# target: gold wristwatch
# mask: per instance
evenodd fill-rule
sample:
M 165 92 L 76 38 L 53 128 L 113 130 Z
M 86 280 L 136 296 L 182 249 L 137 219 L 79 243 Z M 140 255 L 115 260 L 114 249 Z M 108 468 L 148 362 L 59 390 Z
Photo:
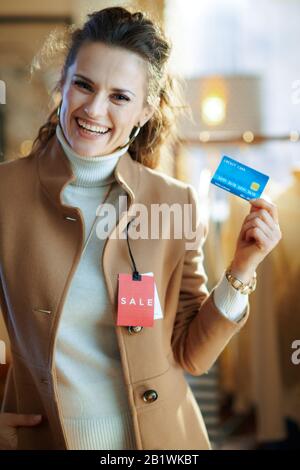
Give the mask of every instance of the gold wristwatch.
M 252 278 L 249 283 L 245 283 L 243 282 L 232 274 L 230 270 L 231 268 L 231 264 L 227 269 L 225 273 L 227 279 L 230 284 L 237 290 L 242 294 L 246 294 L 244 295 L 250 294 L 255 290 L 257 281 L 257 276 L 255 271 L 254 274 Z

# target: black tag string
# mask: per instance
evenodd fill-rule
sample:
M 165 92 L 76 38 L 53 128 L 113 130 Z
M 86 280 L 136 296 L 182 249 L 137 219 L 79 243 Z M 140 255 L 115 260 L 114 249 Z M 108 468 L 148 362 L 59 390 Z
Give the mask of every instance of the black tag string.
M 142 279 L 142 278 L 137 269 L 136 264 L 133 257 L 130 247 L 128 236 L 128 228 L 133 219 L 132 220 L 128 222 L 126 229 L 126 236 L 129 252 L 133 266 L 132 280 L 137 281 L 141 281 Z

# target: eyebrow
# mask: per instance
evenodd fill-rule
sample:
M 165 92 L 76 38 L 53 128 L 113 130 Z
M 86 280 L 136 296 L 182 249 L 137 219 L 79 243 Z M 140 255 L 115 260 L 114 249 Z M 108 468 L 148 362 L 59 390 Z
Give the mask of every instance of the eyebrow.
M 125 89 L 116 88 L 112 88 L 112 91 L 121 92 L 126 92 L 130 93 L 135 96 L 136 96 L 132 91 Z M 90 79 L 80 74 L 75 74 L 73 75 L 81 78 L 89 82 L 93 85 L 95 85 L 95 83 Z

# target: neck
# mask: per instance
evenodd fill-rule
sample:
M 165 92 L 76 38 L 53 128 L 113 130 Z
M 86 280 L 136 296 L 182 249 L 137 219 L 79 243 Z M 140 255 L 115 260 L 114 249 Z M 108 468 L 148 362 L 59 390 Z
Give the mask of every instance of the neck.
M 93 186 L 102 186 L 111 183 L 115 181 L 114 171 L 120 156 L 126 153 L 129 146 L 117 150 L 109 154 L 105 155 L 89 157 L 91 156 L 82 156 L 75 152 L 68 142 L 59 123 L 56 127 L 56 135 L 62 147 L 72 166 L 72 170 L 77 179 L 71 182 L 71 185 L 88 187 Z

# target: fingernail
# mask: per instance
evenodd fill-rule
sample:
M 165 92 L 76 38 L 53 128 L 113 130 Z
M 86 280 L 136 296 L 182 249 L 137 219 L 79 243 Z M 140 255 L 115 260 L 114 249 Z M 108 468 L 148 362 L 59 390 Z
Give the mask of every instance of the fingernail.
M 40 415 L 36 415 L 33 417 L 34 421 L 38 421 L 43 417 Z

